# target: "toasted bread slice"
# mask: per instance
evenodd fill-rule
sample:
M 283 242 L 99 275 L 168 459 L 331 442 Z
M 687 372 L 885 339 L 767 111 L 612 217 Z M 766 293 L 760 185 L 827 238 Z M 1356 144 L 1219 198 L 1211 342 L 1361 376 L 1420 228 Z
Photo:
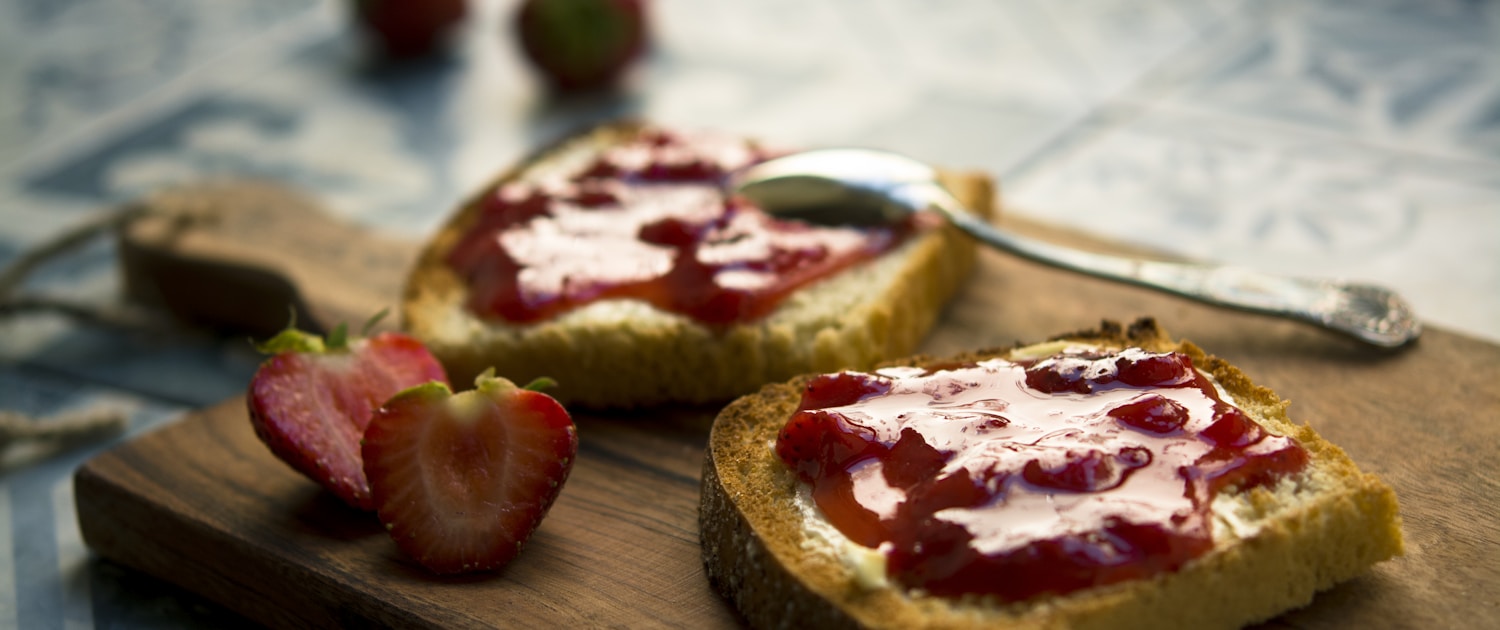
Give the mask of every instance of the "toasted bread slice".
M 646 406 L 667 403 L 720 403 L 800 373 L 864 367 L 913 352 L 971 269 L 975 256 L 975 244 L 952 228 L 925 229 L 885 255 L 798 290 L 765 319 L 716 329 L 634 300 L 603 300 L 540 323 L 521 325 L 477 317 L 464 307 L 468 287 L 443 261 L 478 217 L 480 199 L 503 183 L 576 172 L 605 146 L 638 136 L 646 126 L 631 121 L 598 127 L 539 153 L 471 198 L 426 245 L 406 283 L 402 307 L 404 327 L 427 344 L 459 383 L 488 368 L 519 383 L 546 375 L 559 383 L 555 396 L 568 404 L 597 408 Z M 990 179 L 977 175 L 953 175 L 944 180 L 955 195 L 984 217 L 992 216 L 994 192 Z
M 703 471 L 700 522 L 705 567 L 714 587 L 740 610 L 752 627 L 843 627 L 906 628 L 931 627 L 1077 628 L 1129 627 L 1176 628 L 1234 627 L 1266 619 L 1310 602 L 1315 592 L 1360 574 L 1375 563 L 1403 552 L 1395 493 L 1375 476 L 1362 473 L 1342 450 L 1321 438 L 1311 428 L 1289 421 L 1285 404 L 1272 391 L 1255 385 L 1234 367 L 1187 342 L 1174 342 L 1152 320 L 1144 319 L 1127 328 L 1106 321 L 1101 329 L 1058 337 L 1108 348 L 1140 347 L 1149 351 L 1181 351 L 1231 395 L 1236 404 L 1272 433 L 1293 438 L 1311 454 L 1306 469 L 1273 486 L 1221 494 L 1212 505 L 1216 525 L 1212 549 L 1170 573 L 1007 603 L 988 596 L 938 597 L 903 589 L 870 574 L 868 550 L 843 540 L 799 494 L 805 487 L 772 451 L 778 432 L 798 406 L 807 377 L 770 385 L 729 405 L 715 420 Z M 940 361 L 918 356 L 895 364 L 925 366 L 1034 353 L 1045 346 L 979 352 Z

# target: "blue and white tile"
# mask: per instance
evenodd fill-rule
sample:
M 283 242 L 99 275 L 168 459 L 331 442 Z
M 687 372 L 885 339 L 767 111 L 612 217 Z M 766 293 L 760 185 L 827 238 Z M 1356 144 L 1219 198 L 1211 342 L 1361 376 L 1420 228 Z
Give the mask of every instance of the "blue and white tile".
M 1282 125 L 1229 122 L 1218 116 L 1191 116 L 1177 113 L 1100 121 L 1049 152 L 1032 171 L 1008 188 L 1010 206 L 1020 212 L 1126 242 L 1133 242 L 1191 258 L 1248 266 L 1276 273 L 1361 280 L 1388 285 L 1406 295 L 1428 321 L 1492 339 L 1500 339 L 1500 324 L 1485 314 L 1500 310 L 1500 251 L 1491 246 L 1500 229 L 1500 172 L 1465 161 L 1441 161 L 1376 150 L 1333 134 L 1320 134 Z
M 0 461 L 0 628 L 70 627 L 85 628 L 101 625 L 135 624 L 141 627 L 209 627 L 244 624 L 238 617 L 191 594 L 132 572 L 125 572 L 92 556 L 84 546 L 77 524 L 73 496 L 72 475 L 77 466 L 102 450 L 175 420 L 186 408 L 114 389 L 82 385 L 71 379 L 42 376 L 0 363 L 0 408 L 40 417 L 85 409 L 112 409 L 128 417 L 125 433 L 63 450 L 11 447 Z
M 81 0 L 61 3 L 42 0 L 10 0 L 0 3 L 0 131 L 0 168 L 38 147 L 75 135 L 99 124 L 100 117 L 151 94 L 265 36 L 266 32 L 295 21 L 331 0 L 236 1 L 215 3 L 213 11 L 196 10 L 194 3 L 183 0 Z
M 1037 8 L 1051 20 L 1051 28 L 1044 33 L 1056 38 L 1057 45 L 1088 70 L 1091 80 L 1089 88 L 1100 100 L 1111 98 L 1132 87 L 1142 77 L 1196 42 L 1208 30 L 1238 11 L 1235 0 L 1217 3 L 1203 2 L 1116 0 L 1087 0 L 1080 2 L 1036 2 Z
M 1500 5 L 1493 3 L 1437 3 L 1389 2 L 1371 6 L 1328 3 L 1273 2 L 1255 6 L 1218 38 L 1184 56 L 1152 84 L 1146 98 L 1159 98 L 1172 107 L 1287 123 L 1310 129 L 1334 132 L 1382 150 L 1500 164 Z

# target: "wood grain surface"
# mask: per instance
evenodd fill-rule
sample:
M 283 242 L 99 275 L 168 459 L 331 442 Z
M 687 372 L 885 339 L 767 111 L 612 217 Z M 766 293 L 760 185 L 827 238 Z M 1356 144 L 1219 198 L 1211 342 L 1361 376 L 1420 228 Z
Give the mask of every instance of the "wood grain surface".
M 285 627 L 380 626 L 451 628 L 501 626 L 735 627 L 739 620 L 709 588 L 699 560 L 696 515 L 702 449 L 715 409 L 667 409 L 623 415 L 577 415 L 581 447 L 575 471 L 550 515 L 519 559 L 497 574 L 438 579 L 401 557 L 371 514 L 355 512 L 278 462 L 253 436 L 240 398 L 196 413 L 90 460 L 76 473 L 75 492 L 83 538 L 98 554 L 182 585 L 268 625 Z M 1318 596 L 1313 604 L 1267 623 L 1268 627 L 1332 628 L 1500 627 L 1500 346 L 1441 330 L 1428 330 L 1415 345 L 1396 351 L 1381 351 L 1307 326 L 1228 311 L 1055 270 L 986 251 L 976 273 L 925 343 L 931 355 L 1030 340 L 1096 325 L 1099 320 L 1154 315 L 1169 331 L 1233 362 L 1292 402 L 1291 415 L 1345 448 L 1364 469 L 1379 474 L 1397 490 L 1402 507 L 1408 554 Z M 1001 223 L 1019 231 L 1086 248 L 1117 252 L 1119 247 L 1007 216 Z M 393 299 L 372 291 L 369 301 Z

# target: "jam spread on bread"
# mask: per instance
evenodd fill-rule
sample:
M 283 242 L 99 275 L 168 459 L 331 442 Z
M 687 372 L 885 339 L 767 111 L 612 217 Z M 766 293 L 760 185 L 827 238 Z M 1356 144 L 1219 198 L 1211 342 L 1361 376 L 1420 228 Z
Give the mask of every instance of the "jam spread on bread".
M 1014 601 L 1139 578 L 1174 570 L 1213 547 L 1211 502 L 1221 490 L 1267 485 L 1306 466 L 1309 454 L 1296 440 L 1270 433 L 1222 397 L 1215 385 L 1184 354 L 1073 348 L 1048 357 L 1013 361 L 997 359 L 931 368 L 887 368 L 871 374 L 848 372 L 815 377 L 808 382 L 799 408 L 778 435 L 775 453 L 811 488 L 814 501 L 828 521 L 854 543 L 883 551 L 890 580 L 936 595 L 987 594 Z
M 775 219 L 741 198 L 726 198 L 722 191 L 727 173 L 767 157 L 743 141 L 649 130 L 628 143 L 607 148 L 570 177 L 536 178 L 503 184 L 481 198 L 476 221 L 447 256 L 448 265 L 469 285 L 468 309 L 479 315 L 521 324 L 542 321 L 601 299 L 636 299 L 714 326 L 758 320 L 770 313 L 790 292 L 885 252 L 901 241 L 910 228 L 833 228 Z

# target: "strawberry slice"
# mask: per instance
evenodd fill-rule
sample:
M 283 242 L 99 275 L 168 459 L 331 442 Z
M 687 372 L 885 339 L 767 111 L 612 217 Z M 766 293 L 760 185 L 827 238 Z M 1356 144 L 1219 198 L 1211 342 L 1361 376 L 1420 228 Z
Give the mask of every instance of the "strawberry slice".
M 359 443 L 375 409 L 397 392 L 428 381 L 448 382 L 443 367 L 418 340 L 400 333 L 389 332 L 351 340 L 342 324 L 329 334 L 328 339 L 295 329 L 295 323 L 258 348 L 271 356 L 258 369 L 249 386 L 246 403 L 255 433 L 279 459 L 326 488 L 353 507 L 371 511 L 375 507 L 363 469 Z
M 435 573 L 444 574 L 498 569 L 512 560 L 543 519 L 565 483 L 577 452 L 577 431 L 566 410 L 552 397 L 534 390 L 538 383 L 520 388 L 489 370 L 475 379 L 476 389 L 455 394 L 443 383 L 428 383 L 400 392 L 376 412 L 364 435 L 363 458 L 380 519 L 401 551 Z

